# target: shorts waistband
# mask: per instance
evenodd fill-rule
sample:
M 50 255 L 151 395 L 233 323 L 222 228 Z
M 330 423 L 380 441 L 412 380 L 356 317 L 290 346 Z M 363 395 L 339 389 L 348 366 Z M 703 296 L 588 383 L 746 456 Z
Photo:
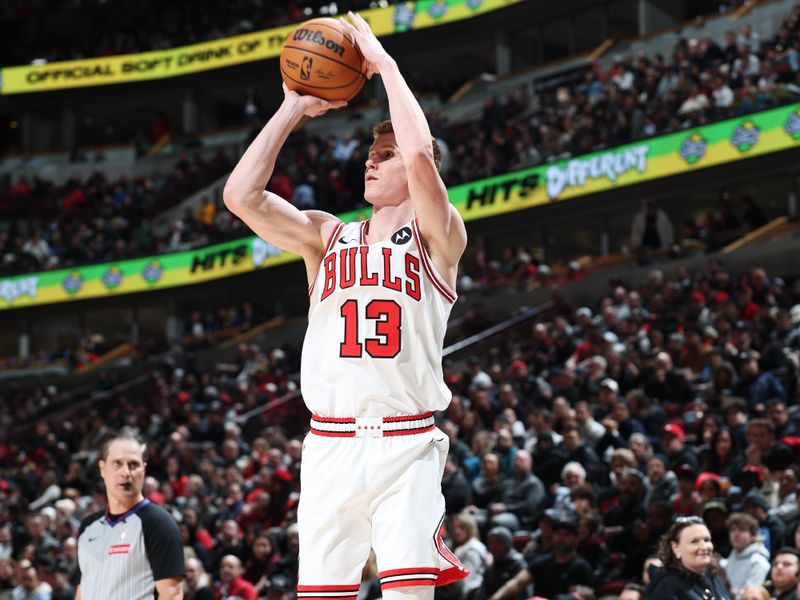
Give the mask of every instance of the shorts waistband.
M 310 431 L 317 435 L 329 437 L 387 437 L 418 434 L 433 430 L 435 425 L 432 411 L 422 414 L 385 417 L 353 417 L 337 418 L 312 415 L 310 426 Z

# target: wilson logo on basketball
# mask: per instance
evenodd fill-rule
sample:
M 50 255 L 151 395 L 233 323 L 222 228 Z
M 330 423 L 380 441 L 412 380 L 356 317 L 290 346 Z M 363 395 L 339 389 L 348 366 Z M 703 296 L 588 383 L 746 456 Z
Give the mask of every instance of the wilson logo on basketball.
M 314 31 L 304 28 L 300 28 L 295 31 L 292 37 L 293 41 L 309 41 L 323 46 L 327 49 L 337 54 L 341 57 L 344 57 L 345 48 L 339 44 L 327 38 L 319 31 Z

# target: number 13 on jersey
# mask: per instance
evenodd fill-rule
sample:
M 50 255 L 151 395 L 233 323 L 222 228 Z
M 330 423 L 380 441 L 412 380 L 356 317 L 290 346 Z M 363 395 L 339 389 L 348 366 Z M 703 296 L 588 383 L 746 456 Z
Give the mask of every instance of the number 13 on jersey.
M 357 300 L 349 299 L 341 306 L 340 313 L 344 323 L 344 332 L 343 341 L 340 345 L 340 356 L 346 358 L 362 358 L 364 351 L 372 358 L 395 358 L 401 350 L 402 309 L 396 301 L 375 299 L 368 302 L 365 306 Z M 366 320 L 375 321 L 375 329 L 376 337 L 367 337 L 362 341 L 360 337 L 359 324 L 366 324 Z M 364 310 L 364 317 L 359 313 Z

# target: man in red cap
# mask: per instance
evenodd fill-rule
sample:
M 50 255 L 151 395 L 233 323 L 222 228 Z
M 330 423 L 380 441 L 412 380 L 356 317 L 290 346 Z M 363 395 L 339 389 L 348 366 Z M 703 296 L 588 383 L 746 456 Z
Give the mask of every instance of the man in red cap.
M 662 446 L 668 460 L 668 466 L 671 471 L 680 465 L 686 464 L 690 466 L 694 472 L 697 472 L 699 463 L 697 456 L 691 449 L 685 445 L 685 433 L 682 427 L 675 423 L 666 424 L 662 432 Z

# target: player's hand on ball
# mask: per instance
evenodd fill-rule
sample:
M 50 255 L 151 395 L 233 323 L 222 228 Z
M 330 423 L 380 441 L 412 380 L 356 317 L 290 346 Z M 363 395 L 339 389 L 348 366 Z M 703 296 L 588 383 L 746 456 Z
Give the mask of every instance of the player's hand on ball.
M 363 17 L 348 10 L 349 22 L 342 17 L 341 22 L 345 28 L 353 37 L 367 64 L 365 75 L 369 80 L 374 73 L 378 72 L 378 64 L 381 59 L 389 56 L 385 49 L 372 31 L 369 25 Z
M 284 82 L 282 86 L 284 91 L 285 100 L 298 104 L 306 116 L 315 117 L 325 114 L 328 110 L 341 108 L 347 105 L 347 101 L 329 101 L 310 95 L 301 95 L 294 91 L 289 89 Z

